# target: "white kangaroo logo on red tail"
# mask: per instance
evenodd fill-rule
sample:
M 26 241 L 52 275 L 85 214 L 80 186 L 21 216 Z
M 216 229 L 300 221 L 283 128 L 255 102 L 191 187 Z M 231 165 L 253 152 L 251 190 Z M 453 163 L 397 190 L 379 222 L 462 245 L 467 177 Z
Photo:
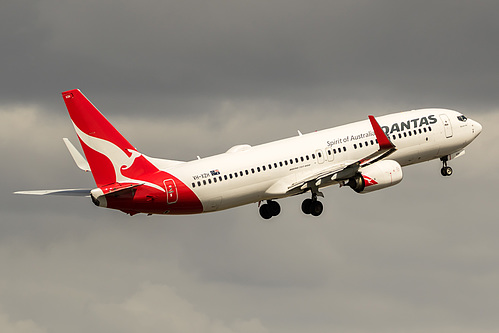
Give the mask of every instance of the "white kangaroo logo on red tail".
M 121 148 L 108 141 L 88 135 L 82 131 L 73 123 L 73 125 L 78 136 L 89 148 L 105 156 L 109 159 L 113 166 L 116 178 L 116 182 L 127 182 L 146 185 L 152 187 L 166 193 L 166 190 L 162 187 L 152 183 L 137 179 L 130 178 L 123 175 L 122 170 L 128 169 L 132 166 L 136 159 L 144 155 L 135 150 L 127 149 L 131 154 L 130 158 Z

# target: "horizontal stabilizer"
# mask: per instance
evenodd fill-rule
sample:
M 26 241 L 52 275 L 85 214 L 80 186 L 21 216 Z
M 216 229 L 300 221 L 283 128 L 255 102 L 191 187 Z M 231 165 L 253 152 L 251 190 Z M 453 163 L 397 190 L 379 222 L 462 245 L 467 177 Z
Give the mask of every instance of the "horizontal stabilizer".
M 90 193 L 91 189 L 60 189 L 56 190 L 40 190 L 24 191 L 20 191 L 14 192 L 14 194 L 29 195 L 52 195 L 73 196 L 79 196 L 86 197 L 90 196 Z
M 63 138 L 63 140 L 70 153 L 76 164 L 80 169 L 86 172 L 91 172 L 90 167 L 87 161 L 81 154 L 67 138 Z

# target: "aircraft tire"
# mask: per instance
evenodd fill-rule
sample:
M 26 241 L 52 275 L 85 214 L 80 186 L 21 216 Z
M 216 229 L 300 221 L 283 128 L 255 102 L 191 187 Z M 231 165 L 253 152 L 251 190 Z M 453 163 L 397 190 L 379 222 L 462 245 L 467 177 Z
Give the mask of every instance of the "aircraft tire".
M 268 204 L 264 204 L 260 206 L 259 212 L 262 218 L 266 219 L 270 219 L 273 216 L 272 211 L 269 205 Z
M 276 216 L 280 214 L 281 210 L 281 208 L 278 202 L 274 201 L 268 201 L 269 208 L 271 212 L 272 216 Z
M 451 176 L 453 173 L 453 171 L 451 167 L 446 166 L 441 169 L 441 172 L 442 176 Z
M 316 216 L 318 216 L 322 214 L 323 210 L 323 204 L 319 201 L 314 201 L 312 205 L 311 206 L 311 215 Z
M 313 201 L 312 199 L 305 199 L 302 203 L 301 208 L 303 213 L 309 215 L 307 214 L 311 214 L 311 209 Z

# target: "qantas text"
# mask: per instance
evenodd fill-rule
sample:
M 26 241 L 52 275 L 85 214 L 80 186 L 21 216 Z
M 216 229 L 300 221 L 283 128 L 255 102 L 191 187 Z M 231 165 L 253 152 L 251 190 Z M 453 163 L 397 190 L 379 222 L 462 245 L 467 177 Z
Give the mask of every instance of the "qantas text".
M 416 118 L 405 122 L 395 123 L 390 126 L 381 126 L 384 131 L 387 135 L 392 133 L 395 132 L 400 132 L 406 130 L 412 130 L 410 129 L 426 126 L 433 124 L 434 124 L 438 121 L 434 115 L 429 115 L 428 117 Z

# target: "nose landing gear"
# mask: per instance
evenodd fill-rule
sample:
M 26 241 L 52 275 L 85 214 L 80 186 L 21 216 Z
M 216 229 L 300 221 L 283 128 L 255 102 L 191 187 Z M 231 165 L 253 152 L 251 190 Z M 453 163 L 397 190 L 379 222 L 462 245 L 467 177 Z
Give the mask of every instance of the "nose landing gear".
M 451 167 L 447 165 L 448 160 L 448 156 L 445 156 L 440 158 L 440 159 L 443 163 L 443 167 L 441 169 L 441 175 L 444 176 L 451 176 L 453 172 L 452 168 Z

